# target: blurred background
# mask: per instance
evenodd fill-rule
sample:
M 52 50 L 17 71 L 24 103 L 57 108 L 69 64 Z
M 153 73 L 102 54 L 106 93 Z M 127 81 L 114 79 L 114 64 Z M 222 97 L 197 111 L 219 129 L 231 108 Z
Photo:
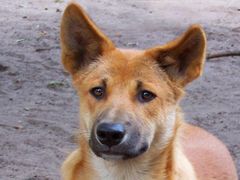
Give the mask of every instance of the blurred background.
M 31 180 L 60 180 L 60 166 L 63 160 L 76 146 L 73 139 L 78 127 L 78 97 L 72 87 L 70 77 L 64 72 L 60 59 L 59 28 L 61 16 L 68 1 L 60 0 L 1 0 L 0 13 L 0 179 L 6 180 L 10 179 Z M 240 52 L 240 0 L 234 0 L 154 0 L 79 0 L 78 2 L 86 9 L 92 18 L 102 29 L 119 47 L 132 48 L 145 48 L 166 43 L 176 37 L 187 29 L 189 25 L 198 23 L 202 25 L 207 33 L 208 43 L 208 53 L 224 53 L 229 51 Z M 214 58 L 206 62 L 203 76 L 186 88 L 187 94 L 182 103 L 187 121 L 204 128 L 218 137 L 227 145 L 235 161 L 239 173 L 240 167 L 240 56 Z

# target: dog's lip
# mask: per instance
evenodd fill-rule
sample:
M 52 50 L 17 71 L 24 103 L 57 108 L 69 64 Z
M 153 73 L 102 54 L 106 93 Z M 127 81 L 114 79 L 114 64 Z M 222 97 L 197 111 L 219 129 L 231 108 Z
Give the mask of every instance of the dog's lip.
M 109 154 L 102 153 L 101 156 L 103 159 L 108 160 L 122 160 L 124 156 L 124 155 Z
M 126 152 L 120 153 L 122 152 L 116 152 L 110 150 L 110 149 L 107 151 L 103 151 L 96 153 L 97 155 L 98 156 L 104 159 L 114 160 L 118 160 L 120 159 L 125 160 L 129 159 L 134 158 L 142 154 L 143 152 L 144 151 L 134 152 Z
M 101 151 L 100 154 L 111 155 L 116 155 L 117 156 L 124 155 L 124 153 L 115 152 L 110 149 L 107 151 Z
M 102 158 L 105 159 L 111 159 L 109 160 L 113 159 L 115 160 L 119 159 L 123 159 L 124 160 L 134 158 L 142 154 L 147 151 L 149 146 L 148 145 L 147 143 L 144 143 L 139 150 L 135 151 L 137 150 L 124 151 L 122 152 L 116 151 L 113 149 L 109 147 L 106 148 L 108 149 L 98 151 L 94 151 L 94 152 L 97 156 Z
M 118 153 L 112 152 L 106 151 L 108 152 L 102 152 L 98 153 L 98 156 L 106 160 L 125 160 L 137 157 L 138 156 L 143 153 Z

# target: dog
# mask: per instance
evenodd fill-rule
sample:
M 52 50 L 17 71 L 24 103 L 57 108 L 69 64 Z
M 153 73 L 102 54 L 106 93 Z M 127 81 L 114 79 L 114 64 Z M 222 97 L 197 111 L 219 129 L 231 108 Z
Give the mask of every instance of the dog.
M 119 49 L 114 44 L 94 23 L 79 4 L 72 2 L 65 8 L 61 23 L 61 33 L 62 63 L 71 76 L 73 84 L 80 98 L 80 131 L 78 141 L 79 147 L 67 157 L 62 166 L 62 176 L 64 180 L 198 180 L 238 180 L 235 166 L 228 150 L 218 139 L 204 130 L 184 122 L 183 116 L 178 103 L 184 94 L 184 89 L 186 85 L 201 75 L 206 55 L 206 37 L 204 31 L 200 25 L 193 25 L 180 37 L 162 46 L 158 46 L 144 50 L 137 50 Z

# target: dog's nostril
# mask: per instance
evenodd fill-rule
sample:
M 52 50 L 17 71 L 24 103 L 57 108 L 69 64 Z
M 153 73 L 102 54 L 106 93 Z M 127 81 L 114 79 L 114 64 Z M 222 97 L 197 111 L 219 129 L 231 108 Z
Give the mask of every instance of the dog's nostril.
M 97 138 L 101 143 L 110 147 L 119 144 L 121 142 L 125 134 L 125 129 L 124 125 L 123 125 L 119 123 L 103 123 L 99 125 L 98 125 L 96 133 L 97 137 Z
M 122 139 L 124 135 L 124 134 L 120 132 L 121 133 L 117 132 L 112 135 L 113 139 Z
M 106 138 L 106 133 L 101 131 L 97 131 L 97 136 L 102 138 Z

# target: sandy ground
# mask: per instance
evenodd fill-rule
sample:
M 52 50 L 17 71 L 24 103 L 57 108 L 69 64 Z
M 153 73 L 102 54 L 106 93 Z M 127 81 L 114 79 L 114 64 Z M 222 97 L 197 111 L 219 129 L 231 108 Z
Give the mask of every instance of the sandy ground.
M 64 72 L 60 62 L 59 31 L 60 18 L 67 1 L 60 0 L 1 0 L 0 11 L 0 136 L 0 180 L 12 179 L 23 180 L 54 180 L 60 179 L 59 167 L 65 156 L 76 146 L 73 141 L 73 136 L 78 126 L 78 99 L 71 85 L 70 77 Z M 116 0 L 81 0 L 81 2 L 97 23 L 119 46 L 124 47 L 144 48 L 159 44 L 163 44 L 177 36 L 187 28 L 189 24 L 196 23 L 202 24 L 207 32 L 209 45 L 208 52 L 215 52 L 229 50 L 240 50 L 240 0 L 211 0 L 207 1 L 197 0 L 170 0 L 149 1 L 139 0 L 132 1 Z M 206 62 L 204 75 L 187 88 L 187 95 L 182 104 L 185 111 L 187 120 L 206 129 L 221 139 L 229 148 L 236 163 L 239 172 L 240 166 L 240 57 L 220 58 L 213 62 Z

